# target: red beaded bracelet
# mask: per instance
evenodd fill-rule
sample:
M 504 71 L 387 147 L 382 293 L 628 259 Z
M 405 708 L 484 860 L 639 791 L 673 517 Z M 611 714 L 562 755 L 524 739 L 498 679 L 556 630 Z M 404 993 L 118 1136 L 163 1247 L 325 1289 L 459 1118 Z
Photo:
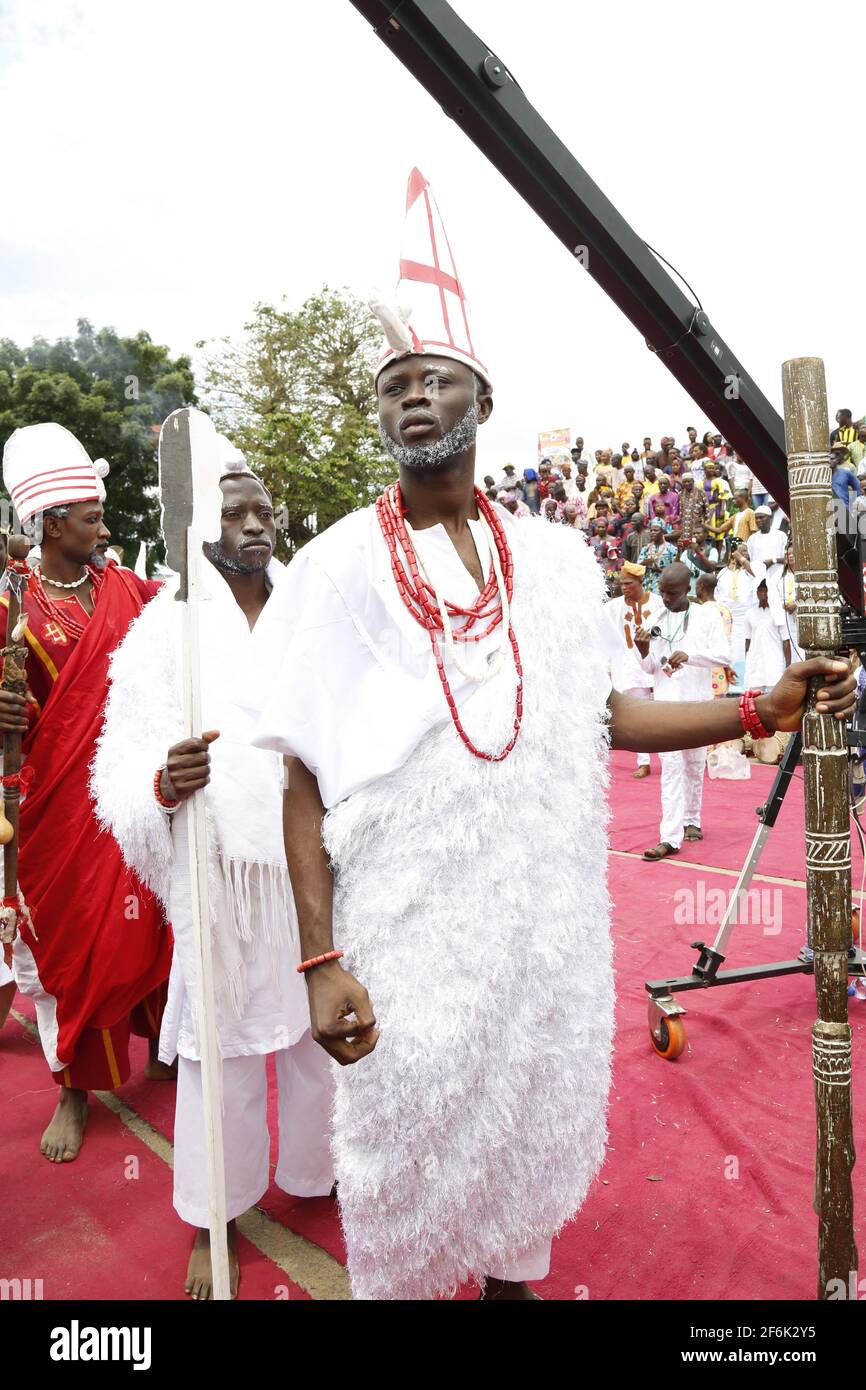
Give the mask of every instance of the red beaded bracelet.
M 763 725 L 756 709 L 756 697 L 763 694 L 763 690 L 745 690 L 739 699 L 739 716 L 745 732 L 751 735 L 755 739 L 766 739 L 772 735 Z
M 301 962 L 297 967 L 298 973 L 304 973 L 314 967 L 322 963 L 342 958 L 345 953 L 341 950 L 333 950 Z
M 158 768 L 154 776 L 153 786 L 155 799 L 160 806 L 167 810 L 172 810 L 177 809 L 181 803 L 180 799 L 169 799 L 164 796 L 161 791 L 161 777 L 165 767 Z

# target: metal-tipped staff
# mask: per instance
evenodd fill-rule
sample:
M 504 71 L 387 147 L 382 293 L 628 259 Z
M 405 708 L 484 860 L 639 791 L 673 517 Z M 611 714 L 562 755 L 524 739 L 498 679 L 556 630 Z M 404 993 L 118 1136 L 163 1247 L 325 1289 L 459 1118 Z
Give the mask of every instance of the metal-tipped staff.
M 185 738 L 202 737 L 198 609 L 203 541 L 218 538 L 221 503 L 219 480 L 221 469 L 216 431 L 210 419 L 200 411 L 185 407 L 170 414 L 162 425 L 159 444 L 159 479 L 166 564 L 180 576 L 176 599 L 183 604 L 183 701 Z M 208 858 L 204 792 L 195 792 L 188 800 L 188 834 L 192 919 L 198 978 L 198 1028 L 201 1059 L 208 1179 L 210 1250 L 214 1299 L 230 1300 L 222 1118 L 222 1077 L 214 998 L 212 944 L 208 894 Z
M 817 1017 L 811 1033 L 817 1124 L 816 1170 L 814 1208 L 819 1219 L 818 1256 L 818 1299 L 829 1298 L 832 1289 L 848 1289 L 858 1261 L 853 1231 L 852 1169 L 855 1159 L 852 1128 L 851 1077 L 851 1030 L 848 1020 L 848 954 L 852 917 L 847 731 L 844 722 L 816 712 L 816 693 L 824 678 L 812 680 L 801 734 L 805 790 L 808 940 L 814 952 Z M 837 654 L 841 640 L 839 601 L 824 364 L 819 358 L 799 358 L 783 363 L 784 410 L 794 543 L 799 641 L 808 656 Z
M 0 803 L 0 843 L 3 847 L 4 877 L 4 892 L 0 916 L 0 941 L 3 949 L 10 948 L 19 928 L 25 922 L 31 926 L 29 914 L 18 886 L 19 812 L 21 788 L 28 785 L 30 768 L 21 766 L 22 733 L 14 731 L 5 734 L 3 740 L 3 794 Z M 8 591 L 7 644 L 2 651 L 2 689 L 25 696 L 27 690 L 26 667 L 27 646 L 23 638 L 26 622 L 24 599 L 30 571 L 26 558 L 31 545 L 25 536 L 14 536 L 9 539 L 7 568 L 2 583 Z

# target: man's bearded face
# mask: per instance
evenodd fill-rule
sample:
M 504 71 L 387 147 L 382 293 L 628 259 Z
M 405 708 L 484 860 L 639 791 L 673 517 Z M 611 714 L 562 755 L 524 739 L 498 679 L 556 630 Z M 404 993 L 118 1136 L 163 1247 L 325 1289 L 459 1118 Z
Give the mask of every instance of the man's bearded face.
M 220 483 L 222 496 L 221 534 L 218 541 L 205 543 L 203 548 L 206 556 L 217 569 L 226 574 L 249 575 L 266 569 L 272 557 L 276 536 L 274 513 L 270 496 L 259 481 L 250 474 L 237 474 L 224 477 Z
M 386 450 L 399 466 L 414 471 L 447 469 L 453 461 L 471 450 L 475 443 L 478 424 L 487 418 L 493 405 L 489 393 L 477 394 L 477 378 L 471 368 L 450 359 L 419 353 L 396 360 L 382 371 L 377 386 L 380 437 Z
M 478 423 L 477 408 L 474 401 L 453 428 L 433 442 L 414 445 L 402 445 L 390 435 L 380 421 L 379 432 L 384 447 L 399 466 L 414 470 L 433 470 L 445 468 L 453 458 L 464 453 L 475 443 Z

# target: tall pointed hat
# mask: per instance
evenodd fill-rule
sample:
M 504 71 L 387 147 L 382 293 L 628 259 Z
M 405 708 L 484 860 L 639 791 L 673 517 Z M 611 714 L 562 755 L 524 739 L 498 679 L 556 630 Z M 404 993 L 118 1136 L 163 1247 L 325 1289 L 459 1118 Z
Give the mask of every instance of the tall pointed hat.
M 470 328 L 466 297 L 437 205 L 428 181 L 415 167 L 409 175 L 399 283 L 392 304 L 371 297 L 370 307 L 385 329 L 383 354 L 376 368 L 376 376 L 395 359 L 411 354 L 429 353 L 453 359 L 471 368 L 493 389 L 487 369 L 477 356 Z

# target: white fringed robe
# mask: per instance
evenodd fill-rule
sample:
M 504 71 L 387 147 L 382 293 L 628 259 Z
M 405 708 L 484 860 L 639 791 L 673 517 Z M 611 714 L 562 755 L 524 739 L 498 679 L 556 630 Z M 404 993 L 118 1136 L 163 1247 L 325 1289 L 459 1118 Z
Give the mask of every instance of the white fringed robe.
M 382 1037 L 371 1056 L 336 1072 L 335 1161 L 354 1297 L 365 1299 L 430 1299 L 550 1238 L 579 1208 L 604 1155 L 613 1019 L 612 957 L 606 884 L 607 662 L 597 633 L 603 598 L 601 574 L 591 551 L 571 530 L 503 517 L 514 559 L 513 621 L 525 673 L 523 726 L 510 757 L 493 764 L 470 755 L 452 725 L 425 633 L 402 607 L 373 508 L 347 517 L 302 550 L 282 578 L 255 633 L 262 657 L 263 709 L 255 742 L 300 757 L 318 776 L 327 812 L 322 833 L 335 873 L 334 940 L 346 953 L 345 964 L 370 992 Z M 466 730 L 485 750 L 501 749 L 513 728 L 515 682 L 512 662 L 488 685 L 472 687 L 445 661 Z M 441 526 L 418 533 L 418 548 L 449 600 L 470 605 L 478 591 Z M 460 649 L 463 664 L 478 670 L 498 636 Z M 472 531 L 487 573 L 486 549 L 475 522 Z M 280 673 L 266 666 L 275 650 L 283 655 Z
M 208 867 L 217 1021 L 223 1057 L 268 1053 L 292 1046 L 310 1026 L 306 989 L 295 968 L 299 960 L 296 919 L 282 840 L 282 764 L 277 755 L 250 747 L 251 719 L 229 696 L 234 671 L 242 682 L 248 675 L 252 639 L 247 620 L 224 579 L 211 564 L 201 564 L 200 630 L 203 728 L 220 730 L 220 738 L 211 745 L 211 779 L 205 791 L 209 857 Z M 98 821 L 115 837 L 128 864 L 162 901 L 175 934 L 168 1000 L 160 1035 L 160 1057 L 170 1063 L 176 1054 L 198 1061 L 196 959 L 193 939 L 187 841 L 188 803 L 170 817 L 155 802 L 152 777 L 171 746 L 183 738 L 181 688 L 181 606 L 173 598 L 178 584 L 174 579 L 147 605 L 112 658 L 105 719 L 90 777 Z M 283 567 L 272 561 L 267 575 L 275 583 Z

